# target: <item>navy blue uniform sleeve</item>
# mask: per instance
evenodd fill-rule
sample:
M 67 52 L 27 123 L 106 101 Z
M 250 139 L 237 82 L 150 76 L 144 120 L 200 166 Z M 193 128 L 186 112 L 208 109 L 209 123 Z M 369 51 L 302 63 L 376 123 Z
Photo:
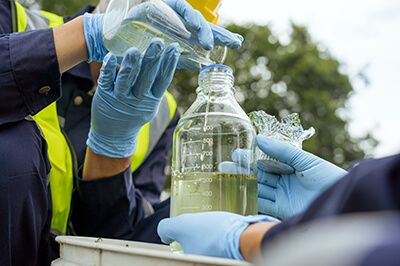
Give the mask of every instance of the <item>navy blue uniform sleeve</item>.
M 76 179 L 76 187 L 73 198 L 73 206 L 71 219 L 74 231 L 78 235 L 125 239 L 129 240 L 142 241 L 156 243 L 162 243 L 157 233 L 157 225 L 160 220 L 169 217 L 169 200 L 160 203 L 160 194 L 162 190 L 165 179 L 165 169 L 172 144 L 173 131 L 179 119 L 179 115 L 177 111 L 174 117 L 153 150 L 149 156 L 138 169 L 132 175 L 130 167 L 120 174 L 111 177 L 89 181 L 80 179 L 81 171 Z M 154 209 L 154 213 L 150 215 L 145 214 L 144 201 L 149 201 Z
M 361 266 L 365 266 L 388 265 L 399 265 L 400 259 L 400 225 L 397 230 L 390 232 L 393 236 L 394 240 L 390 241 L 391 240 L 385 241 L 376 247 L 372 250 L 369 250 L 368 254 L 366 254 L 362 261 L 357 265 Z
M 155 243 L 161 243 L 156 228 L 160 220 L 169 217 L 169 200 L 158 204 L 154 205 L 154 213 L 146 217 L 143 205 L 143 195 L 135 187 L 132 181 L 131 171 L 130 167 L 121 173 L 111 177 L 95 180 L 83 180 L 78 177 L 76 187 L 74 193 L 71 219 L 73 227 L 74 233 L 78 235 L 121 239 L 150 242 Z M 77 176 L 81 176 L 81 172 Z
M 271 228 L 264 236 L 262 245 L 265 246 L 276 238 L 282 233 L 307 222 L 326 217 L 332 217 L 340 214 L 369 212 L 378 211 L 400 211 L 400 154 L 384 158 L 366 161 L 353 168 L 347 175 L 332 186 L 322 194 L 311 204 L 307 210 Z
M 123 239 L 131 232 L 134 225 L 134 220 L 141 220 L 144 216 L 141 197 L 138 195 L 132 182 L 130 167 L 121 173 L 114 176 L 95 180 L 84 180 L 78 177 L 76 180 L 76 191 L 74 191 L 72 216 L 71 217 L 74 231 L 79 235 L 90 236 L 97 236 Z M 77 176 L 81 176 L 81 172 Z
M 25 32 L 0 35 L 0 97 L 1 101 L 0 108 L 0 125 L 21 120 L 26 116 L 35 114 L 59 98 L 61 94 L 61 77 L 55 49 L 52 29 L 45 29 Z
M 14 123 L 9 123 L 0 126 L 0 211 L 0 265 L 48 265 L 59 256 L 59 247 L 50 234 L 51 217 L 52 207 L 48 175 L 50 170 L 50 164 L 47 154 L 47 145 L 39 128 L 34 121 L 24 120 Z

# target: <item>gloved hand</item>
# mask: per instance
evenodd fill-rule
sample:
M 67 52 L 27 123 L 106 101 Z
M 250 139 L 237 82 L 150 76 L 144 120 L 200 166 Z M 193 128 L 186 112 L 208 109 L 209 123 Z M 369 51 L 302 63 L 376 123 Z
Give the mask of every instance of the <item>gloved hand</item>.
M 204 212 L 200 213 L 183 214 L 173 218 L 162 219 L 158 225 L 157 231 L 162 241 L 167 244 L 177 241 L 180 243 L 185 253 L 228 258 L 240 260 L 244 260 L 239 249 L 239 244 L 240 236 L 249 224 L 264 221 L 279 222 L 279 220 L 265 215 L 245 216 L 227 212 Z
M 186 21 L 190 28 L 190 29 L 198 33 L 198 41 L 204 49 L 211 50 L 214 45 L 219 45 L 226 46 L 231 49 L 236 49 L 240 48 L 244 38 L 240 34 L 233 33 L 220 27 L 206 21 L 199 11 L 195 10 L 190 4 L 183 0 L 165 0 L 165 2 Z M 101 62 L 108 51 L 107 50 L 104 45 L 102 35 L 104 14 L 93 14 L 85 13 L 83 20 L 84 28 L 84 32 L 89 54 L 89 58 L 88 62 L 95 60 Z M 183 68 L 191 70 L 196 70 L 202 67 L 198 64 L 186 59 L 181 59 L 178 64 L 178 68 Z M 134 6 L 129 13 L 136 14 L 137 12 L 141 12 L 141 7 Z
M 198 41 L 202 46 L 206 50 L 211 50 L 215 44 L 216 45 L 226 46 L 231 49 L 239 49 L 243 41 L 243 37 L 240 35 L 229 31 L 206 21 L 200 12 L 194 9 L 190 4 L 183 0 L 163 0 L 168 5 L 185 20 L 189 27 L 191 31 L 197 32 L 198 37 Z M 178 68 L 183 68 L 191 70 L 196 70 L 200 68 L 200 65 L 192 61 L 181 58 L 178 64 Z
M 306 209 L 311 202 L 327 188 L 348 173 L 346 171 L 312 154 L 297 148 L 289 143 L 264 136 L 258 135 L 256 138 L 257 145 L 263 152 L 272 157 L 293 167 L 295 171 L 291 174 L 280 173 L 270 173 L 260 164 L 258 179 L 258 201 L 259 211 L 277 216 L 283 218 L 288 218 Z
M 188 3 L 184 0 L 164 0 L 168 5 L 184 19 L 190 28 L 192 30 L 196 31 L 199 39 L 199 43 L 201 44 L 203 48 L 207 50 L 211 50 L 214 45 L 222 45 L 226 46 L 231 49 L 239 49 L 244 38 L 240 35 L 229 31 L 206 21 L 200 12 L 196 10 Z
M 145 54 L 142 59 L 140 52 L 135 48 L 131 48 L 127 51 L 121 64 L 121 67 L 115 80 L 117 61 L 116 57 L 110 53 L 105 57 L 98 82 L 98 86 L 93 98 L 91 126 L 88 139 L 87 144 L 94 153 L 109 157 L 118 158 L 126 158 L 134 153 L 136 146 L 137 136 L 141 127 L 152 119 L 156 114 L 163 95 L 172 80 L 180 54 L 180 50 L 179 45 L 175 43 L 171 44 L 164 50 L 164 44 L 162 40 L 158 39 L 154 39 L 150 44 Z
M 104 14 L 95 14 L 85 13 L 83 17 L 84 32 L 87 48 L 89 53 L 89 57 L 88 62 L 94 61 L 95 60 L 101 62 L 108 52 L 103 42 L 102 31 L 103 33 L 103 24 Z
M 258 135 L 256 138 L 257 146 L 266 154 L 280 161 L 257 161 L 258 193 L 258 211 L 264 213 L 285 219 L 305 210 L 311 202 L 327 188 L 346 174 L 346 171 L 312 154 L 297 148 L 289 143 L 264 136 Z M 241 150 L 236 150 L 232 156 L 233 160 L 237 163 L 227 162 L 223 162 L 219 167 L 221 171 L 229 173 L 236 172 L 243 173 L 244 169 L 240 167 L 235 163 L 244 164 L 246 155 L 249 151 Z

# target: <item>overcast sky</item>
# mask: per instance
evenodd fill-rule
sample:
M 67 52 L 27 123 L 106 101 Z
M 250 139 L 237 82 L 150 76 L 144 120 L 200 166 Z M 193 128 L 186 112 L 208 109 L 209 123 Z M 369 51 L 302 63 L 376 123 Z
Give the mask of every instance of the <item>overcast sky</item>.
M 336 59 L 343 64 L 343 71 L 350 76 L 355 93 L 350 99 L 347 109 L 349 116 L 354 120 L 350 124 L 349 131 L 354 136 L 364 136 L 369 130 L 380 143 L 376 149 L 372 151 L 372 156 L 379 157 L 390 155 L 400 152 L 400 7 L 400 0 L 382 0 L 376 1 L 366 0 L 341 0 L 329 1 L 307 0 L 282 0 L 278 1 L 258 0 L 223 0 L 219 11 L 220 17 L 219 24 L 223 25 L 232 22 L 239 24 L 251 22 L 264 25 L 268 24 L 283 43 L 287 42 L 290 28 L 290 21 L 307 27 L 312 38 L 316 42 L 327 48 Z M 360 78 L 355 78 L 361 69 L 370 81 L 368 86 Z

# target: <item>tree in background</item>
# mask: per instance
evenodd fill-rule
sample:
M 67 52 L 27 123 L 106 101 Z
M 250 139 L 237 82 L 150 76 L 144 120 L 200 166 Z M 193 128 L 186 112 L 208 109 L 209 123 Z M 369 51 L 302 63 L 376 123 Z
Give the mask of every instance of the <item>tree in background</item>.
M 271 32 L 268 26 L 262 26 L 251 24 L 246 26 L 230 25 L 226 28 L 242 35 L 245 40 L 241 49 L 235 51 L 229 50 L 225 64 L 233 69 L 235 80 L 236 98 L 247 113 L 256 110 L 263 110 L 269 114 L 276 116 L 278 120 L 291 113 L 299 113 L 302 124 L 305 129 L 313 126 L 316 130 L 316 135 L 303 143 L 304 149 L 325 159 L 345 168 L 356 160 L 364 157 L 365 153 L 360 147 L 360 143 L 367 142 L 374 148 L 378 142 L 369 135 L 360 139 L 352 138 L 347 129 L 348 122 L 345 115 L 345 105 L 353 89 L 347 76 L 339 71 L 340 63 L 329 55 L 328 51 L 321 51 L 315 43 L 314 44 L 305 28 L 292 24 L 291 42 L 287 45 L 282 45 Z M 178 70 L 169 91 L 177 98 L 181 112 L 189 107 L 196 97 L 197 77 L 198 73 L 185 70 Z
M 322 50 L 312 40 L 305 27 L 292 24 L 291 42 L 286 45 L 282 45 L 276 36 L 272 34 L 268 26 L 253 25 L 237 25 L 231 24 L 227 28 L 232 31 L 241 34 L 245 40 L 241 49 L 235 51 L 229 50 L 225 64 L 233 69 L 235 80 L 236 98 L 247 113 L 256 110 L 263 110 L 272 115 L 276 116 L 278 120 L 290 113 L 296 112 L 300 114 L 302 125 L 306 129 L 312 126 L 316 129 L 316 135 L 304 142 L 304 149 L 340 166 L 346 168 L 356 160 L 365 157 L 365 152 L 361 147 L 367 146 L 372 149 L 378 143 L 372 136 L 368 135 L 362 138 L 354 138 L 350 136 L 347 127 L 349 119 L 346 115 L 346 103 L 353 90 L 348 76 L 339 71 L 341 64 L 330 55 L 328 51 Z M 183 70 L 178 70 L 169 91 L 176 97 L 179 104 L 179 108 L 182 113 L 191 105 L 196 96 L 197 78 L 198 72 Z M 43 0 L 41 4 L 44 10 L 50 11 L 62 15 L 71 15 L 78 10 L 88 4 L 97 5 L 98 0 L 90 0 L 86 1 L 76 0 L 61 1 L 57 0 Z M 33 0 L 24 0 L 28 2 Z

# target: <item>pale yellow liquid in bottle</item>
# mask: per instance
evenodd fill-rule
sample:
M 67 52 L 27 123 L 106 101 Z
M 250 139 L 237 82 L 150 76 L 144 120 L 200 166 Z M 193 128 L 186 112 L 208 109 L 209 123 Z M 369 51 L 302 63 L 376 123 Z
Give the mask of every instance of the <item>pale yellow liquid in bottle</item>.
M 255 215 L 258 213 L 257 198 L 257 178 L 251 175 L 216 173 L 193 172 L 195 173 L 189 173 L 177 175 L 172 177 L 171 201 L 171 217 L 186 213 L 195 213 L 209 211 L 225 211 L 245 215 Z M 183 252 L 178 242 L 175 242 L 170 245 L 173 252 Z

